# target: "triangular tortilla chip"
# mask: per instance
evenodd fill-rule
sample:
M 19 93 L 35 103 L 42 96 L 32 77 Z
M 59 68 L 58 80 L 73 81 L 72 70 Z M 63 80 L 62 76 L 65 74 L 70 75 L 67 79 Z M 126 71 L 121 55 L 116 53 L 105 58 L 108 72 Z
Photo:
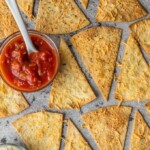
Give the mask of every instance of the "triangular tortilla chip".
M 61 40 L 59 52 L 60 52 L 60 61 L 61 59 L 60 69 L 55 79 L 54 80 L 52 88 L 50 95 L 50 101 L 49 105 L 50 107 L 63 109 L 68 108 L 79 108 L 84 105 L 92 101 L 95 97 L 94 93 L 93 92 L 84 75 L 78 65 L 74 57 L 71 53 L 68 47 L 64 41 L 65 40 Z
M 69 119 L 68 124 L 67 133 L 65 145 L 65 150 L 92 150 L 81 134 L 71 121 Z
M 145 103 L 145 107 L 148 114 L 150 114 L 150 102 L 146 104 Z
M 78 7 L 74 0 L 63 0 L 63 3 L 62 0 L 52 1 L 54 0 L 41 0 L 39 6 L 39 7 L 36 24 L 36 29 L 42 32 L 49 34 L 63 34 L 72 32 L 77 30 L 86 26 L 90 23 L 82 12 Z
M 102 108 L 95 110 L 83 115 L 82 117 L 85 124 L 89 130 L 96 141 L 100 149 L 105 150 L 113 149 L 116 150 L 122 150 L 124 146 L 124 143 L 126 135 L 128 124 L 129 117 L 131 112 L 131 108 L 130 107 L 126 107 L 110 106 L 112 107 Z
M 137 101 L 146 100 L 150 100 L 150 69 L 143 56 L 138 46 L 138 44 L 131 34 L 127 42 L 127 43 L 123 60 L 122 69 L 119 77 L 115 95 L 115 98 L 121 100 L 139 100 Z
M 146 19 L 148 20 L 143 20 L 135 23 L 130 26 L 130 28 L 133 34 L 136 39 L 140 44 L 145 51 L 148 55 L 150 58 L 150 19 Z
M 32 15 L 33 10 L 34 0 L 17 0 L 17 1 L 19 5 L 19 6 L 26 15 L 31 19 L 33 18 L 33 13 Z
M 126 22 L 138 19 L 139 18 L 143 17 L 148 14 L 147 13 L 143 8 L 139 2 L 138 0 L 106 0 L 100 0 L 99 3 L 96 19 L 99 22 Z
M 29 106 L 23 95 L 21 93 L 14 90 L 4 83 L 2 79 L 0 77 L 0 118 L 6 117 L 12 115 L 16 114 L 24 110 L 29 107 Z
M 61 136 L 62 131 L 63 115 L 61 114 L 53 113 L 42 111 L 43 112 L 39 112 L 26 115 L 19 119 L 14 122 L 13 121 L 13 125 L 16 129 L 18 133 L 21 137 L 24 142 L 28 148 L 30 150 L 46 150 L 50 149 L 59 150 L 60 146 Z
M 5 0 L 0 0 L 0 38 L 4 38 L 13 33 L 19 30 L 18 29 L 18 28 L 10 11 L 9 8 L 8 8 L 6 3 Z
M 133 135 L 132 133 L 131 144 L 131 150 L 150 150 L 150 129 L 143 118 L 141 114 L 137 111 L 136 114 L 134 122 Z
M 84 8 L 88 8 L 87 7 L 89 0 L 81 0 L 81 2 Z
M 103 95 L 106 100 L 108 99 L 109 93 L 110 90 L 113 77 L 114 69 L 116 61 L 116 58 L 119 46 L 121 35 L 121 29 L 117 29 L 112 27 L 94 27 L 87 30 L 81 32 L 75 35 L 71 38 L 71 41 L 75 47 L 88 70 L 92 76 L 96 83 L 100 89 Z
M 99 147 L 99 149 L 106 150 L 122 150 L 124 146 L 125 139 L 127 130 L 129 117 L 131 112 L 131 108 L 130 107 L 126 107 L 110 106 L 112 107 L 103 108 L 93 111 L 83 115 L 82 117 L 89 130 L 96 141 Z

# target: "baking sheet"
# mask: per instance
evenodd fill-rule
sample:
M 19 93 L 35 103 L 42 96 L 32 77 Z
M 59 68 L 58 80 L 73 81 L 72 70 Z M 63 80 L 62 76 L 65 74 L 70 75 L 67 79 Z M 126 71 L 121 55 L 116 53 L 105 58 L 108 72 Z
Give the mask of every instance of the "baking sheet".
M 15 130 L 11 125 L 11 122 L 29 113 L 38 111 L 43 109 L 54 112 L 60 112 L 64 114 L 66 119 L 71 118 L 80 131 L 84 136 L 85 138 L 89 143 L 93 150 L 98 150 L 98 148 L 90 133 L 89 133 L 87 129 L 82 129 L 81 124 L 82 126 L 81 114 L 82 114 L 101 107 L 105 107 L 113 105 L 118 105 L 120 101 L 115 100 L 114 97 L 114 93 L 116 85 L 116 81 L 113 81 L 112 87 L 111 90 L 108 102 L 104 101 L 100 92 L 94 81 L 86 69 L 82 61 L 80 61 L 79 57 L 69 40 L 71 36 L 82 30 L 86 29 L 90 27 L 103 25 L 104 26 L 110 26 L 117 27 L 123 29 L 122 41 L 126 41 L 128 37 L 130 32 L 128 26 L 133 23 L 136 21 L 134 21 L 127 23 L 110 23 L 106 22 L 102 23 L 97 23 L 95 22 L 95 18 L 98 2 L 98 0 L 88 0 L 91 2 L 89 2 L 87 10 L 84 10 L 84 9 L 80 3 L 80 0 L 76 0 L 77 3 L 82 10 L 91 22 L 92 23 L 88 26 L 76 32 L 64 35 L 61 35 L 66 41 L 68 43 L 69 47 L 74 55 L 87 78 L 97 96 L 96 100 L 86 105 L 81 108 L 81 111 L 73 110 L 60 110 L 52 109 L 48 108 L 49 94 L 50 88 L 51 90 L 51 85 L 50 85 L 44 89 L 38 92 L 32 93 L 24 93 L 25 96 L 30 104 L 30 108 L 16 115 L 2 119 L 0 119 L 0 144 L 3 143 L 11 143 L 24 145 L 22 141 Z M 130 106 L 133 108 L 132 111 L 129 121 L 129 125 L 128 129 L 125 143 L 124 150 L 129 150 L 129 147 L 130 141 L 134 118 L 135 112 L 137 109 L 141 112 L 149 126 L 150 126 L 150 115 L 147 114 L 145 109 L 144 106 L 148 101 L 143 101 L 139 103 L 136 101 L 126 101 L 128 102 L 123 102 L 122 105 L 126 106 Z M 147 19 L 145 18 L 150 18 L 150 0 L 140 0 L 141 3 L 149 13 L 149 15 L 143 18 L 137 20 Z M 61 143 L 61 150 L 63 150 L 64 149 L 66 132 L 67 127 L 66 123 L 64 123 L 63 132 L 63 137 Z M 120 45 L 117 61 L 122 62 L 122 60 L 124 52 L 124 45 Z M 29 29 L 34 29 L 35 23 L 30 21 L 23 15 Z M 39 0 L 35 0 L 34 13 L 36 16 L 39 2 Z M 119 74 L 120 69 L 121 68 L 117 67 L 115 69 L 115 74 Z

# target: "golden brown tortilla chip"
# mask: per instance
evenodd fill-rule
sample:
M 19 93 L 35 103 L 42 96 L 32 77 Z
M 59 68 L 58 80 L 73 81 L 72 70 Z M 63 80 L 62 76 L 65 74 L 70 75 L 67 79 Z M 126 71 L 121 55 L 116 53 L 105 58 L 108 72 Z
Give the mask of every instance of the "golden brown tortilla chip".
M 147 13 L 143 8 L 139 2 L 138 0 L 106 0 L 100 0 L 99 3 L 96 19 L 99 22 L 126 22 L 138 19 L 139 18 L 143 17 L 147 15 Z
M 6 0 L 0 0 L 0 38 L 4 38 L 13 33 L 17 31 L 18 31 L 18 29 L 13 17 L 8 7 L 7 6 L 6 2 L 4 1 Z
M 103 108 L 93 111 L 83 115 L 82 117 L 89 130 L 96 141 L 100 149 L 105 150 L 122 150 L 124 146 L 124 143 L 126 135 L 128 124 L 129 117 L 131 112 L 131 108 L 129 107 L 124 107 L 110 106 L 112 107 Z
M 78 7 L 74 0 L 63 0 L 63 3 L 62 0 L 52 1 L 54 0 L 40 0 L 39 8 L 37 18 L 36 25 L 36 29 L 42 32 L 50 34 L 63 34 L 72 32 L 77 30 L 86 26 L 90 23 L 82 12 Z
M 74 57 L 70 51 L 64 40 L 61 40 L 60 48 L 59 50 L 61 63 L 60 65 L 60 69 L 55 79 L 54 80 L 52 88 L 50 95 L 50 100 L 49 105 L 50 107 L 63 109 L 68 108 L 79 108 L 84 105 L 92 101 L 95 97 L 94 93 L 93 92 L 84 75 L 78 65 Z
M 107 100 L 109 95 L 110 90 L 113 77 L 115 64 L 116 62 L 116 58 L 119 46 L 121 35 L 121 29 L 119 29 L 111 27 L 94 27 L 87 30 L 81 32 L 75 35 L 71 38 L 71 41 L 75 47 L 82 60 L 98 86 L 102 93 L 104 98 Z
M 145 103 L 145 107 L 149 115 L 150 113 L 150 102 L 146 104 Z
M 67 135 L 65 145 L 65 150 L 91 150 L 91 149 L 90 147 L 81 134 L 71 121 L 69 120 L 68 124 Z
M 21 93 L 14 90 L 5 84 L 1 78 L 0 79 L 0 118 L 6 117 L 12 115 L 16 114 L 24 110 L 29 107 L 28 103 L 27 102 Z
M 24 142 L 28 148 L 30 150 L 49 150 L 47 149 L 59 150 L 60 146 L 61 136 L 63 119 L 63 115 L 61 114 L 53 113 L 42 111 L 43 112 L 39 112 L 26 115 L 19 119 L 14 122 L 13 121 L 13 125 L 16 129 L 18 133 L 21 137 Z
M 87 7 L 89 0 L 81 0 L 81 2 L 84 8 L 88 8 Z
M 31 19 L 33 18 L 33 13 L 32 15 L 33 10 L 34 0 L 17 0 L 17 1 L 19 5 L 19 6 L 26 15 Z
M 132 133 L 131 144 L 131 150 L 150 150 L 150 129 L 144 120 L 141 114 L 137 111 L 136 114 L 134 122 L 133 135 Z
M 133 34 L 136 39 L 140 44 L 145 51 L 148 55 L 150 58 L 150 19 L 146 19 L 148 20 L 143 20 L 135 23 L 130 26 L 130 28 Z
M 138 44 L 131 34 L 127 42 L 127 43 L 123 60 L 122 69 L 119 77 L 117 86 L 115 94 L 115 98 L 121 100 L 136 100 L 140 101 L 145 100 L 150 100 L 150 69 L 143 56 L 138 46 Z

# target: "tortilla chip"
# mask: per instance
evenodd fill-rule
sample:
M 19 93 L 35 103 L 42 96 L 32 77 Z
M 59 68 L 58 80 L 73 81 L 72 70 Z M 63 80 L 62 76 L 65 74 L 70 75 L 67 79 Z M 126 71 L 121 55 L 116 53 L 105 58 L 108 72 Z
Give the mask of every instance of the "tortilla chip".
M 32 15 L 33 10 L 34 0 L 17 0 L 17 1 L 19 5 L 19 6 L 26 15 L 31 19 L 33 18 L 33 13 Z
M 52 88 L 50 95 L 50 98 L 49 107 L 64 109 L 69 108 L 79 108 L 84 105 L 92 101 L 95 97 L 95 96 L 83 73 L 82 72 L 73 56 L 68 47 L 64 41 L 65 40 L 61 40 L 60 48 L 59 50 L 61 63 L 60 65 L 60 69 L 55 79 L 54 80 Z
M 82 117 L 89 130 L 96 141 L 98 145 L 99 148 L 103 150 L 122 150 L 124 146 L 124 143 L 126 135 L 128 124 L 129 117 L 131 112 L 131 108 L 129 107 L 124 107 L 110 106 L 112 107 L 103 108 L 93 111 L 83 115 Z
M 18 113 L 24 110 L 29 107 L 29 106 L 23 95 L 21 93 L 14 90 L 5 84 L 1 78 L 0 79 L 0 118 L 1 118 L 13 115 Z
M 143 20 L 135 23 L 130 26 L 131 31 L 132 31 L 134 36 L 136 39 L 140 44 L 144 50 L 148 55 L 150 58 L 150 19 L 146 19 L 148 20 Z
M 104 98 L 107 100 L 109 95 L 110 90 L 113 77 L 116 60 L 118 50 L 121 36 L 121 29 L 117 29 L 112 27 L 94 27 L 87 30 L 81 32 L 75 35 L 71 38 L 71 41 L 75 47 L 88 70 L 92 76 L 102 93 Z
M 63 0 L 63 3 L 62 0 L 52 1 L 54 0 L 40 0 L 39 8 L 37 18 L 36 25 L 36 29 L 42 32 L 49 34 L 63 34 L 72 32 L 77 30 L 86 26 L 90 23 L 82 12 L 78 7 L 74 0 Z
M 84 8 L 88 8 L 87 7 L 89 0 L 81 0 L 81 2 Z
M 150 81 L 149 83 L 150 77 L 150 69 L 143 56 L 138 46 L 138 44 L 131 34 L 128 40 L 126 48 L 123 61 L 122 68 L 118 81 L 118 82 L 115 94 L 115 98 L 121 100 L 136 100 L 140 101 L 145 100 L 150 100 Z
M 65 150 L 92 150 L 88 144 L 82 136 L 81 134 L 71 121 L 69 120 L 68 124 L 67 135 L 65 145 Z
M 145 107 L 149 115 L 150 113 L 150 102 L 146 104 L 145 103 Z
M 63 120 L 63 115 L 61 114 L 42 111 L 43 112 L 39 112 L 26 115 L 19 119 L 14 122 L 13 121 L 13 125 L 16 129 L 18 133 L 21 137 L 24 142 L 28 148 L 30 150 L 49 150 L 47 149 L 59 150 L 60 146 L 61 137 Z
M 134 123 L 133 133 L 131 139 L 131 150 L 149 150 L 150 148 L 150 129 L 144 120 L 141 114 L 137 111 L 136 114 L 135 118 Z
M 99 22 L 126 22 L 138 19 L 139 18 L 143 17 L 147 15 L 147 13 L 143 8 L 141 4 L 140 4 L 138 0 L 106 0 L 100 0 L 96 17 L 96 20 Z
M 0 38 L 4 38 L 13 33 L 19 30 L 18 29 L 18 28 L 10 11 L 9 8 L 8 8 L 6 3 L 5 0 L 0 0 Z

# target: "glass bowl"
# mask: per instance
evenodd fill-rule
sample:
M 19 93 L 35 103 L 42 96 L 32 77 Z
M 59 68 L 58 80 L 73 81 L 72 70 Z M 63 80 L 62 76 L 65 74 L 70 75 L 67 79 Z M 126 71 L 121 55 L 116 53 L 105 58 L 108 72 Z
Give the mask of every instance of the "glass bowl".
M 53 73 L 52 79 L 49 80 L 51 81 L 45 82 L 47 83 L 39 87 L 37 87 L 34 89 L 30 89 L 26 88 L 26 89 L 18 87 L 16 84 L 15 86 L 13 82 L 12 84 L 7 77 L 6 77 L 4 72 L 3 71 L 2 67 L 1 67 L 2 65 L 0 64 L 0 74 L 2 78 L 5 82 L 6 83 L 11 87 L 18 91 L 25 92 L 32 92 L 40 90 L 44 88 L 52 82 L 55 77 L 57 73 L 59 68 L 60 60 L 59 53 L 56 45 L 52 40 L 51 38 L 44 34 L 40 32 L 33 30 L 28 30 L 28 32 L 30 35 L 37 36 L 43 40 L 51 47 L 55 57 L 56 61 L 55 63 L 56 63 L 54 74 Z M 9 44 L 12 41 L 16 38 L 21 36 L 21 33 L 19 32 L 15 32 L 4 40 L 0 48 L 0 61 L 1 61 L 0 63 L 2 62 L 1 59 L 2 54 L 5 49 Z
M 28 150 L 24 147 L 19 145 L 11 144 L 0 144 L 0 150 L 6 150 L 3 148 L 7 148 L 9 150 Z M 13 148 L 15 149 L 12 149 Z

